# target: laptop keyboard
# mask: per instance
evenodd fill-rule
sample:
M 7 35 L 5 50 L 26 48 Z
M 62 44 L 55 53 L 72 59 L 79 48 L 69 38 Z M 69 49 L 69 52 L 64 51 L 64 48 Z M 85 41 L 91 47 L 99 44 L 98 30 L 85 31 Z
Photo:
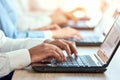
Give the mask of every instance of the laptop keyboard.
M 76 66 L 80 67 L 79 66 L 85 67 L 86 66 L 96 66 L 96 64 L 95 63 L 89 55 L 83 55 L 81 56 L 76 57 L 78 58 L 74 57 L 67 57 L 67 61 L 65 62 L 59 62 L 55 60 L 53 61 L 53 65 L 60 66 L 74 66 L 72 67 Z
M 89 37 L 85 37 L 85 38 L 80 40 L 78 39 L 72 39 L 72 41 L 79 42 L 100 42 L 100 38 L 99 40 L 100 37 L 96 36 L 91 36 Z
M 81 40 L 78 41 L 82 42 L 100 42 L 100 38 L 99 40 L 100 37 L 96 36 L 91 36 L 93 37 L 87 37 Z

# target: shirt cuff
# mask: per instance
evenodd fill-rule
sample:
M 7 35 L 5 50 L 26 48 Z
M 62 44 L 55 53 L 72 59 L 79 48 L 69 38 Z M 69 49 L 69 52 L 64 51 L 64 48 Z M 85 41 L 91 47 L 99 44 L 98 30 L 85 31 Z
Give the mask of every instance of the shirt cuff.
M 53 37 L 53 36 L 52 32 L 48 30 L 49 31 L 46 31 L 44 32 L 45 38 L 50 39 L 54 38 Z
M 10 65 L 13 70 L 16 69 L 20 69 L 25 67 L 29 65 L 31 61 L 30 55 L 28 50 L 26 49 L 23 49 L 19 50 L 13 51 L 6 53 L 8 56 L 10 61 Z

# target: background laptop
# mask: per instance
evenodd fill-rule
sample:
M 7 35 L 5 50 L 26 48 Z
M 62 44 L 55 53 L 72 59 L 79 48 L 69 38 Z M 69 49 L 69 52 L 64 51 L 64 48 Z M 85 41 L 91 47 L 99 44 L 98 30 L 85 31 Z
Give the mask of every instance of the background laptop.
M 107 66 L 108 66 L 111 61 L 111 60 L 116 52 L 120 44 L 120 18 L 119 16 L 119 20 L 116 21 L 116 22 L 110 30 L 106 37 L 104 41 L 101 45 L 99 49 L 95 54 L 83 55 L 79 55 L 77 58 L 73 56 L 74 57 L 67 57 L 67 61 L 65 62 L 60 62 L 56 61 L 56 59 L 51 60 L 51 63 L 46 64 L 46 63 L 41 62 L 33 64 L 32 63 L 32 67 L 35 71 L 40 72 L 95 72 L 93 73 L 98 72 L 102 72 L 106 71 Z
M 113 0 L 109 1 L 105 0 L 102 0 L 101 3 L 101 8 L 100 6 L 101 12 L 98 14 L 100 15 L 95 18 L 87 18 L 87 20 L 85 16 L 85 20 L 83 16 L 83 19 L 77 20 L 79 21 L 75 23 L 73 20 L 69 20 L 67 24 L 67 26 L 69 26 L 76 29 L 81 30 L 93 30 L 99 22 L 100 21 L 102 16 L 106 11 L 111 4 L 111 3 L 115 2 Z M 83 12 L 85 12 L 84 10 Z M 93 13 L 94 15 L 94 12 Z
M 103 41 L 106 35 L 114 23 L 116 19 L 119 14 L 119 12 L 115 6 L 114 5 L 114 8 L 112 4 L 103 16 L 101 20 L 94 30 L 93 31 L 89 30 L 81 30 L 80 33 L 83 37 L 83 39 L 77 39 L 71 38 L 73 39 L 69 39 L 67 40 L 74 41 L 75 42 L 77 46 L 99 46 Z

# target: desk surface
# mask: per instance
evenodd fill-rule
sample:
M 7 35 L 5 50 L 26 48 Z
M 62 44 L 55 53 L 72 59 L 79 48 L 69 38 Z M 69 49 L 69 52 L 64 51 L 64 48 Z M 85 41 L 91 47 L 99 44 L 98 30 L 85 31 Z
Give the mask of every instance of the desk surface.
M 30 69 L 24 70 L 16 70 L 13 76 L 12 80 L 119 80 L 120 78 L 119 71 L 120 73 L 120 61 L 119 63 L 120 59 L 120 48 L 119 48 L 116 53 L 107 69 L 107 71 L 103 73 L 40 73 L 34 72 L 34 71 Z M 80 51 L 80 53 L 89 53 L 87 52 L 91 53 L 95 52 L 99 49 L 96 47 L 80 47 L 79 46 L 78 51 Z

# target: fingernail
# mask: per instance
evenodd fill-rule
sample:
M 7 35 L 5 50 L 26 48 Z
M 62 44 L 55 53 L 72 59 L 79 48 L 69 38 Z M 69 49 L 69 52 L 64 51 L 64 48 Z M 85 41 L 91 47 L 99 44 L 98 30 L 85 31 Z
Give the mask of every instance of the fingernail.
M 78 53 L 76 53 L 76 57 L 78 57 Z

